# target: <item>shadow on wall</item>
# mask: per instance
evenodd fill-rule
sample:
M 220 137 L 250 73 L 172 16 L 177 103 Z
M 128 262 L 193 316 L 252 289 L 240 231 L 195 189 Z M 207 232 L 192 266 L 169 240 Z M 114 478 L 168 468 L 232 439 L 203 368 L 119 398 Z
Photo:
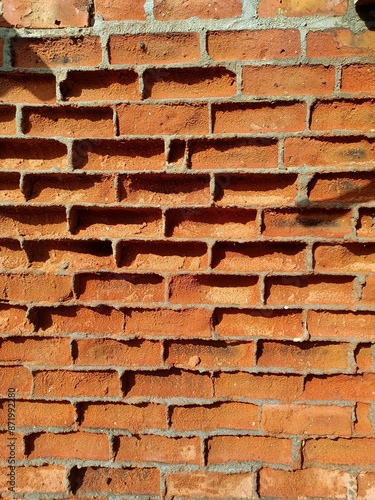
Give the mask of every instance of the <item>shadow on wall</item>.
M 375 0 L 358 0 L 356 3 L 355 8 L 358 15 L 365 23 L 367 28 L 370 30 L 375 30 Z

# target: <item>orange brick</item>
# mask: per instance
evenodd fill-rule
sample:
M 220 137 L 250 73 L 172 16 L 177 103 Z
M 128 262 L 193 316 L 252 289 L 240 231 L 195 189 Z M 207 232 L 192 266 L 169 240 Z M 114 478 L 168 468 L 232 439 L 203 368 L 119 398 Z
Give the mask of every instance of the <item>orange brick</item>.
M 16 473 L 16 488 L 17 493 L 29 493 L 34 494 L 39 492 L 42 493 L 65 493 L 67 488 L 67 480 L 66 478 L 67 472 L 64 466 L 44 465 L 42 466 L 28 466 L 17 466 Z M 0 468 L 0 488 L 3 492 L 8 491 L 9 484 L 7 474 L 9 474 L 9 468 Z
M 342 79 L 341 88 L 342 92 L 355 93 L 373 93 L 373 85 L 375 74 L 375 65 L 371 64 L 351 64 L 343 67 L 342 70 Z
M 352 418 L 352 408 L 348 406 L 346 407 L 331 406 L 311 405 L 263 405 L 262 410 L 261 429 L 268 434 L 306 435 L 328 435 L 351 436 Z
M 164 141 L 157 139 L 146 139 L 142 140 L 88 140 L 76 141 L 73 146 L 73 164 L 75 169 L 100 170 L 114 171 L 119 172 L 137 170 L 160 170 L 164 168 L 165 164 Z
M 217 341 L 205 342 L 199 342 L 190 343 L 184 342 L 168 342 L 166 345 L 166 363 L 181 368 L 186 368 L 191 369 L 195 368 L 216 369 L 220 369 L 224 367 L 250 367 L 254 366 L 254 345 L 252 342 L 244 343 L 230 343 Z
M 161 174 L 130 174 L 125 176 L 121 176 L 119 184 L 120 196 L 120 200 L 126 203 L 153 206 L 166 205 L 176 207 L 195 205 L 209 205 L 211 201 L 210 184 L 210 177 L 207 175 L 189 175 Z
M 368 56 L 374 54 L 374 44 L 375 34 L 370 30 L 365 30 L 356 34 L 348 29 L 339 28 L 325 31 L 310 31 L 307 35 L 307 58 L 317 57 L 318 58 L 325 57 L 329 58 L 334 57 L 338 57 L 359 56 L 364 55 Z
M 308 377 L 305 383 L 303 397 L 307 400 L 357 401 L 360 402 L 375 402 L 374 388 L 375 374 L 365 374 L 363 375 L 334 375 L 321 377 L 317 376 Z
M 182 68 L 160 69 L 152 69 L 146 70 L 143 76 L 145 89 L 143 96 L 147 98 L 158 99 L 188 98 L 192 99 L 233 96 L 237 93 L 236 84 L 236 75 L 231 71 L 224 68 L 215 67 L 213 68 Z
M 305 442 L 304 451 L 304 463 L 308 466 L 313 463 L 332 464 L 357 465 L 366 466 L 370 463 L 375 452 L 375 439 L 358 438 L 344 439 L 340 438 L 336 440 L 323 439 L 309 440 Z
M 125 104 L 117 106 L 118 114 L 120 135 L 145 135 L 149 136 L 166 134 L 170 135 L 179 134 L 204 134 L 209 132 L 207 104 L 175 103 L 177 104 Z
M 82 66 L 97 66 L 101 63 L 102 57 L 102 52 L 100 44 L 100 38 L 95 36 L 83 36 L 78 38 L 46 38 L 42 39 L 34 38 L 26 38 L 16 37 L 12 39 L 12 47 L 14 59 L 13 63 L 15 67 L 24 68 L 52 68 Z
M 208 464 L 252 461 L 274 463 L 286 465 L 292 465 L 292 442 L 287 439 L 279 439 L 270 437 L 256 436 L 216 436 L 208 439 Z
M 338 203 L 365 203 L 373 199 L 373 180 L 369 174 L 324 174 L 315 176 L 309 186 L 309 198 L 311 202 Z
M 284 161 L 286 166 L 291 166 L 299 167 L 305 165 L 314 167 L 319 166 L 327 166 L 335 168 L 353 166 L 362 166 L 366 167 L 375 164 L 375 144 L 374 140 L 354 137 L 327 137 L 323 138 L 287 138 L 285 142 L 284 153 Z
M 285 376 L 281 375 L 273 375 L 253 374 L 242 372 L 236 373 L 220 373 L 214 383 L 215 397 L 235 398 L 264 399 L 276 399 L 282 401 L 289 402 L 293 401 L 301 395 L 302 389 L 302 377 L 294 375 Z
M 341 15 L 345 14 L 348 8 L 348 0 L 339 0 L 338 2 L 334 0 L 306 0 L 302 2 L 298 0 L 261 0 L 258 10 L 258 15 L 261 17 L 276 17 L 281 14 L 281 15 L 289 17 L 298 17 L 320 15 L 326 15 L 330 16 L 335 15 Z
M 0 380 L 0 396 L 4 397 L 8 397 L 8 388 L 14 388 L 16 392 L 16 397 L 23 397 L 21 396 L 29 397 L 32 385 L 32 376 L 30 371 L 26 368 L 21 366 L 15 367 L 1 367 L 2 376 Z
M 216 472 L 196 471 L 182 472 L 171 472 L 166 474 L 166 499 L 169 500 L 179 497 L 186 499 L 195 498 L 213 499 L 234 497 L 237 499 L 248 499 L 252 497 L 255 482 L 251 472 L 241 473 L 230 473 Z
M 28 459 L 63 459 L 67 460 L 71 459 L 88 460 L 109 460 L 109 444 L 107 435 L 103 434 L 97 434 L 80 432 L 56 434 L 44 432 L 36 435 L 31 434 L 26 437 L 26 446 L 33 446 L 28 456 Z
M 2 105 L 0 107 L 0 135 L 12 135 L 16 134 L 16 109 L 14 106 Z
M 211 338 L 211 311 L 204 309 L 194 309 L 190 308 L 181 310 L 165 309 L 148 310 L 146 309 L 130 309 L 125 311 L 125 335 L 150 338 L 156 337 L 191 338 Z
M 306 130 L 306 107 L 303 103 L 285 102 L 279 102 L 274 104 L 254 103 L 251 104 L 245 103 L 218 104 L 213 106 L 213 129 L 214 133 L 259 133 L 282 132 L 294 132 Z
M 38 302 L 63 302 L 69 300 L 73 297 L 71 278 L 68 276 L 57 276 L 49 274 L 43 275 L 19 274 L 0 274 L 0 299 L 5 300 L 23 303 Z
M 24 338 L 20 339 L 16 338 L 7 339 L 0 340 L 0 357 L 2 362 L 11 363 L 24 363 L 30 365 L 53 365 L 58 366 L 71 364 L 70 343 L 70 339 L 58 339 Z
M 4 173 L 0 172 L 0 197 L 3 202 L 8 202 L 12 203 L 23 202 L 25 198 L 22 193 L 20 187 L 20 173 Z
M 52 402 L 30 401 L 24 401 L 16 400 L 16 405 L 15 424 L 17 429 L 29 427 L 37 428 L 40 427 L 46 428 L 47 427 L 71 427 L 74 425 L 75 413 L 74 406 L 70 403 L 64 402 L 58 403 Z M 2 411 L 0 411 L 0 423 L 1 427 L 7 426 L 8 419 L 7 410 L 7 406 L 4 402 L 2 405 Z
M 200 46 L 199 35 L 196 33 L 157 33 L 155 34 L 119 35 L 112 35 L 109 39 L 109 56 L 111 64 L 166 64 L 200 61 Z
M 65 106 L 63 107 L 41 107 L 23 108 L 24 115 L 23 128 L 25 134 L 49 137 L 61 136 L 66 137 L 114 137 L 113 110 L 108 107 L 100 107 L 96 108 L 90 107 L 81 108 Z
M 142 2 L 134 2 L 130 4 L 125 0 L 116 1 L 112 0 L 95 0 L 95 7 L 96 13 L 103 17 L 105 21 L 139 20 L 143 21 L 147 18 L 145 18 L 144 6 Z
M 16 460 L 23 460 L 26 458 L 21 444 L 23 441 L 23 436 L 13 431 L 9 431 L 0 433 L 0 460 L 6 462 L 10 465 L 14 464 Z M 7 462 L 10 458 L 11 462 Z M 11 472 L 8 470 L 8 474 Z M 8 483 L 8 488 L 10 485 Z M 14 462 L 11 461 L 14 460 Z
M 265 338 L 288 338 L 292 339 L 302 337 L 303 331 L 302 317 L 300 311 L 296 310 L 291 311 L 275 310 L 253 310 L 219 309 L 215 312 L 216 323 L 215 333 L 221 337 L 243 337 L 247 339 L 256 337 Z
M 78 493 L 90 492 L 99 493 L 105 492 L 113 494 L 142 495 L 158 495 L 160 492 L 160 473 L 158 469 L 154 468 L 118 468 L 89 467 L 79 469 L 79 480 Z
M 168 463 L 173 464 L 177 463 L 190 464 L 202 464 L 200 439 L 197 437 L 181 437 L 177 438 L 155 435 L 129 436 L 120 436 L 119 441 L 119 448 L 116 457 L 116 461 L 122 461 L 134 463 L 141 462 L 149 462 Z
M 354 243 L 356 244 L 332 245 L 317 245 L 314 249 L 314 269 L 321 271 L 334 271 L 342 273 L 362 273 L 366 274 L 375 272 L 375 245 L 371 243 Z
M 161 405 L 151 404 L 138 406 L 119 403 L 98 404 L 92 403 L 83 403 L 81 408 L 83 413 L 82 422 L 82 427 L 94 429 L 99 428 L 114 429 L 125 429 L 131 432 L 144 431 L 148 429 L 166 429 L 167 423 L 167 410 L 165 406 Z
M 273 497 L 277 496 L 284 499 L 306 498 L 325 498 L 346 499 L 351 487 L 351 477 L 349 473 L 337 470 L 330 470 L 313 467 L 309 467 L 302 470 L 289 471 L 264 468 L 260 469 L 260 496 Z
M 152 269 L 156 272 L 170 272 L 180 270 L 196 271 L 207 270 L 208 266 L 208 261 L 207 248 L 206 244 L 198 242 L 191 242 L 155 241 L 150 242 L 130 241 L 126 241 L 120 245 L 120 253 L 119 266 L 128 268 L 133 270 L 148 270 Z
M 361 403 L 357 403 L 355 410 L 354 433 L 356 435 L 366 436 L 368 437 L 374 435 L 374 427 L 372 424 L 372 413 L 371 406 L 367 404 Z
M 326 372 L 348 369 L 349 348 L 349 344 L 312 343 L 308 342 L 290 344 L 277 342 L 266 341 L 259 344 L 259 354 L 257 362 L 258 366 L 271 368 L 288 369 L 292 369 L 302 371 L 308 371 L 323 370 Z
M 198 275 L 192 276 L 185 275 L 175 277 L 171 280 L 169 294 L 169 299 L 171 303 L 184 304 L 211 304 L 244 305 L 255 304 L 259 302 L 259 294 L 258 279 L 255 277 L 237 276 L 217 275 L 212 276 Z
M 3 102 L 10 103 L 56 103 L 56 81 L 54 75 L 30 73 L 18 73 L 6 74 L 0 74 L 0 92 Z
M 242 0 L 219 0 L 213 4 L 208 0 L 190 0 L 186 1 L 182 0 L 156 0 L 154 10 L 155 18 L 162 21 L 173 20 L 187 19 L 191 17 L 195 17 L 207 19 L 223 19 L 241 16 L 242 12 Z
M 232 60 L 258 60 L 294 58 L 300 56 L 300 40 L 298 31 L 293 29 L 264 29 L 266 30 L 220 31 L 209 32 L 207 36 L 207 48 L 209 56 L 213 59 L 225 61 Z
M 269 237 L 298 237 L 305 236 L 325 238 L 340 238 L 350 234 L 352 232 L 351 221 L 351 212 L 347 210 L 338 210 L 334 209 L 330 210 L 317 209 L 299 210 L 290 210 L 280 209 L 276 211 L 266 210 L 264 214 L 264 226 L 263 235 Z
M 309 311 L 307 320 L 308 330 L 312 338 L 316 338 L 351 339 L 366 340 L 370 341 L 375 338 L 375 315 L 370 312 L 354 312 L 324 311 Z
M 306 254 L 305 245 L 296 243 L 263 243 L 257 241 L 253 243 L 218 243 L 213 248 L 213 266 L 217 271 L 226 272 L 262 272 L 267 271 L 268 273 L 277 272 L 301 272 L 306 271 Z
M 167 236 L 171 236 L 181 238 L 213 238 L 222 240 L 235 239 L 244 239 L 257 237 L 257 230 L 256 211 L 249 209 L 226 208 L 218 207 L 211 208 L 198 208 L 169 210 L 166 217 L 167 225 Z
M 68 163 L 67 156 L 67 149 L 66 145 L 54 140 L 24 139 L 0 139 L 0 165 L 2 170 L 10 170 L 14 171 L 21 170 L 47 170 L 52 168 L 65 169 Z
M 33 330 L 33 326 L 30 322 L 26 315 L 27 311 L 27 307 L 13 306 L 2 304 L 0 306 L 0 326 L 2 334 L 6 334 L 21 335 L 31 333 Z
M 174 407 L 171 417 L 171 425 L 174 430 L 181 431 L 215 431 L 221 429 L 249 429 L 256 430 L 258 427 L 258 420 L 259 408 L 255 405 L 244 403 L 232 403 L 218 403 L 214 405 L 206 406 L 196 406 Z
M 135 100 L 139 100 L 138 78 L 137 74 L 132 70 L 118 71 L 98 70 L 96 71 L 69 71 L 66 78 L 60 86 L 64 100 L 71 102 L 88 101 L 111 101 L 128 99 Z
M 119 366 L 123 367 L 152 366 L 156 367 L 161 365 L 161 347 L 159 342 L 137 341 L 123 342 L 107 339 L 80 339 L 76 341 L 76 349 L 77 349 L 75 361 L 75 365 L 96 366 Z
M 146 397 L 159 398 L 203 398 L 207 399 L 212 397 L 212 384 L 210 378 L 207 374 L 199 374 L 186 371 L 161 371 L 150 374 L 141 372 L 132 373 L 128 372 L 125 377 L 126 393 L 126 398 L 142 398 Z
M 34 372 L 34 395 L 38 397 L 42 396 L 51 398 L 72 397 L 76 398 L 99 397 L 113 397 L 120 396 L 120 383 L 118 373 L 113 371 L 106 372 L 96 371 L 82 372 L 76 371 L 65 371 L 67 370 L 55 371 L 51 370 L 47 371 Z
M 358 489 L 358 500 L 370 500 L 374 493 L 375 489 L 375 473 L 370 471 L 365 471 L 367 472 L 362 472 L 358 475 L 357 479 Z
M 375 238 L 375 228 L 374 223 L 375 217 L 375 213 L 373 209 L 369 208 L 370 209 L 359 209 L 359 217 L 357 225 L 357 236 L 365 238 Z
M 311 130 L 350 130 L 367 131 L 369 122 L 375 115 L 372 101 L 367 100 L 357 101 L 348 101 L 342 100 L 340 101 L 331 101 L 327 102 L 323 101 L 318 102 L 312 107 Z
M 366 277 L 366 281 L 364 286 L 363 286 L 361 299 L 361 303 L 371 306 L 375 303 L 375 276 L 371 275 Z
M 148 275 L 138 274 L 131 275 L 127 274 L 112 274 L 102 273 L 100 274 L 80 274 L 76 277 L 77 283 L 77 294 L 80 300 L 88 302 L 120 302 L 124 303 L 153 302 L 162 302 L 164 298 L 165 290 L 163 277 L 152 274 Z
M 277 141 L 270 139 L 238 138 L 233 138 L 229 139 L 202 139 L 189 141 L 189 155 L 191 168 L 199 170 L 205 169 L 210 170 L 227 169 L 235 169 L 237 170 L 257 168 L 276 168 L 278 163 L 278 150 Z
M 320 65 L 314 66 L 245 66 L 243 69 L 243 81 L 242 90 L 243 94 L 259 96 L 284 96 L 325 95 L 330 94 L 334 91 L 335 77 L 335 72 L 333 67 L 328 67 Z
M 4 5 L 2 13 L 4 20 L 10 25 L 21 28 L 48 28 L 85 27 L 89 26 L 89 2 L 85 0 L 78 2 L 66 2 L 62 0 L 48 0 L 42 3 L 35 0 L 23 0 L 19 1 L 13 0 L 9 0 Z
M 355 360 L 357 367 L 357 371 L 362 372 L 369 372 L 373 371 L 373 367 L 374 361 L 372 346 L 371 344 L 358 344 L 354 352 L 355 356 Z

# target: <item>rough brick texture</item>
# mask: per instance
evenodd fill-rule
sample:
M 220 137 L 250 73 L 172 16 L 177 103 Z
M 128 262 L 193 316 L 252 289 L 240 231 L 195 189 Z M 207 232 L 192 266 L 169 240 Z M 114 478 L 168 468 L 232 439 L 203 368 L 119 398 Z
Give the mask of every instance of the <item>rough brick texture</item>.
M 2 0 L 0 10 L 0 497 L 9 500 L 117 500 L 375 500 L 375 146 L 374 129 L 375 36 L 372 4 L 346 0 Z

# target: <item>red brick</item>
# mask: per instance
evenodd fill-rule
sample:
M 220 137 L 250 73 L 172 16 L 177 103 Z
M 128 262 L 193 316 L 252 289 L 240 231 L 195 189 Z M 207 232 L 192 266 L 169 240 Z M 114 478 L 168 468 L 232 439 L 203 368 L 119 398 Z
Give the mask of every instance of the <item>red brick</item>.
M 26 437 L 26 446 L 32 446 L 30 453 L 28 455 L 28 459 L 63 459 L 67 460 L 71 459 L 90 460 L 109 460 L 110 456 L 109 444 L 107 435 L 103 434 L 97 434 L 80 432 L 57 434 L 44 432 L 36 435 L 31 434 Z
M 354 281 L 352 277 L 338 276 L 339 277 L 323 276 L 311 276 L 297 276 L 289 277 L 285 276 L 279 277 L 271 277 L 266 280 L 266 301 L 268 305 L 279 305 L 288 304 L 294 306 L 298 304 L 348 305 L 353 303 L 353 295 Z
M 307 35 L 307 57 L 311 58 L 315 57 L 320 58 L 325 57 L 329 58 L 334 57 L 338 57 L 359 56 L 363 55 L 368 56 L 374 54 L 374 43 L 375 35 L 372 31 L 367 29 L 362 32 L 356 33 L 344 28 L 338 28 L 336 29 L 321 31 L 310 31 Z
M 276 17 L 279 15 L 290 17 L 297 17 L 321 15 L 326 15 L 330 16 L 335 15 L 341 15 L 345 14 L 348 8 L 348 0 L 306 0 L 302 2 L 298 0 L 261 0 L 258 10 L 258 15 L 261 17 Z
M 300 42 L 299 31 L 292 29 L 265 29 L 263 30 L 223 31 L 209 32 L 207 36 L 207 48 L 209 56 L 213 59 L 225 61 L 232 60 L 258 60 L 294 58 L 300 56 Z
M 0 433 L 0 460 L 9 463 L 7 459 L 14 460 L 23 460 L 26 458 L 21 444 L 23 441 L 23 436 L 11 430 L 12 434 L 9 431 L 7 432 Z M 10 466 L 14 464 L 14 462 L 10 462 Z M 10 470 L 8 470 L 9 475 Z M 12 446 L 15 444 L 15 447 Z
M 109 56 L 111 64 L 167 64 L 200 61 L 200 43 L 198 33 L 154 33 L 156 34 L 118 35 L 112 35 L 109 39 Z
M 237 93 L 236 84 L 236 75 L 231 71 L 224 68 L 216 67 L 212 68 L 182 68 L 160 69 L 147 69 L 143 75 L 145 89 L 144 94 L 145 98 L 160 99 L 187 98 L 193 99 L 232 96 Z
M 85 0 L 78 2 L 66 2 L 63 0 L 48 0 L 41 3 L 36 0 L 9 0 L 4 3 L 2 14 L 6 23 L 19 28 L 54 28 L 77 27 L 85 27 L 89 26 L 89 2 Z
M 322 377 L 316 376 L 308 377 L 305 383 L 303 398 L 306 400 L 319 400 L 373 402 L 375 401 L 374 386 L 375 378 L 375 374 L 366 374 L 362 375 L 334 375 Z
M 372 346 L 371 344 L 358 344 L 354 352 L 355 356 L 355 360 L 357 367 L 357 372 L 369 372 L 373 371 L 373 366 L 374 362 Z
M 327 166 L 331 168 L 335 168 L 353 166 L 362 166 L 366 167 L 375 164 L 375 143 L 373 139 L 339 136 L 341 137 L 309 138 L 288 138 L 285 140 L 284 155 L 284 161 L 286 166 L 291 166 L 299 167 L 305 165 L 314 167 L 321 166 Z
M 358 493 L 357 500 L 371 500 L 371 498 L 374 494 L 375 490 L 375 473 L 370 471 L 366 471 L 360 473 L 357 478 L 358 489 Z
M 375 245 L 371 243 L 354 243 L 356 244 L 330 245 L 317 245 L 314 250 L 314 269 L 321 272 L 324 271 L 346 273 L 375 273 Z
M 148 275 L 140 274 L 113 274 L 101 273 L 99 274 L 81 274 L 76 277 L 77 285 L 77 294 L 80 300 L 88 302 L 118 302 L 122 303 L 155 302 L 162 302 L 165 294 L 165 287 L 163 277 L 152 274 Z
M 260 399 L 276 399 L 282 401 L 289 402 L 293 401 L 301 395 L 302 391 L 302 378 L 294 375 L 285 376 L 281 375 L 271 375 L 253 374 L 242 372 L 235 373 L 220 373 L 214 384 L 215 397 L 239 398 Z
M 257 237 L 258 231 L 258 225 L 256 219 L 256 211 L 249 209 L 226 208 L 218 207 L 210 208 L 198 208 L 169 210 L 166 217 L 167 231 L 167 236 L 171 236 L 181 238 L 213 238 L 221 240 L 236 239 L 245 239 Z
M 126 398 L 142 398 L 146 397 L 159 398 L 203 398 L 207 399 L 212 397 L 212 385 L 210 377 L 205 374 L 198 374 L 185 371 L 160 371 L 149 374 L 140 372 L 134 373 L 129 372 L 125 375 L 126 393 Z
M 42 371 L 34 373 L 34 382 L 33 391 L 35 396 L 42 396 L 51 398 L 72 397 L 76 398 L 101 397 L 113 397 L 120 396 L 120 383 L 118 373 L 113 371 L 106 372 L 96 371 L 85 372 L 60 370 L 62 371 Z
M 170 272 L 180 270 L 187 270 L 191 272 L 205 270 L 208 268 L 208 261 L 207 248 L 206 244 L 198 242 L 189 242 L 155 241 L 150 242 L 126 241 L 120 245 L 120 257 L 119 266 L 128 268 L 134 270 L 148 270 L 152 269 L 156 272 Z
M 211 201 L 210 184 L 210 178 L 208 175 L 166 174 L 157 173 L 159 174 L 130 174 L 125 176 L 121 176 L 119 184 L 120 196 L 120 200 L 128 204 L 135 204 L 151 206 L 155 206 L 166 205 L 176 207 L 195 205 L 209 205 Z
M 17 466 L 16 473 L 16 493 L 29 493 L 33 494 L 42 493 L 65 493 L 67 488 L 66 471 L 65 467 L 52 465 L 45 465 L 41 466 L 31 466 L 27 467 L 23 466 Z M 0 489 L 3 491 L 8 491 L 9 485 L 7 475 L 9 473 L 9 469 L 4 467 L 5 468 L 0 468 Z
M 95 108 L 91 107 L 79 108 L 71 106 L 65 106 L 63 107 L 41 107 L 23 108 L 24 115 L 23 130 L 25 134 L 49 137 L 61 136 L 66 137 L 114 137 L 113 110 L 108 107 L 99 107 Z
M 118 114 L 120 135 L 145 135 L 149 136 L 166 134 L 170 135 L 179 134 L 204 134 L 209 132 L 207 104 L 201 104 L 178 103 L 174 104 L 124 104 L 118 106 Z
M 268 174 L 264 175 L 226 175 L 222 177 L 217 176 L 215 194 L 216 204 L 220 206 L 260 206 L 287 205 L 294 204 L 294 200 L 298 193 L 297 176 L 293 175 Z
M 0 299 L 5 300 L 23 303 L 38 302 L 63 302 L 69 300 L 73 297 L 71 279 L 69 276 L 57 276 L 49 274 L 44 275 L 20 274 L 0 274 Z
M 354 435 L 374 436 L 374 428 L 371 421 L 372 419 L 372 413 L 371 406 L 367 404 L 361 403 L 357 403 L 355 408 Z
M 241 430 L 249 429 L 256 430 L 258 427 L 258 420 L 259 408 L 255 405 L 244 403 L 232 403 L 220 403 L 208 406 L 196 406 L 174 407 L 171 416 L 171 426 L 174 430 L 181 431 L 215 431 L 221 429 L 234 429 Z
M 374 209 L 371 208 L 367 209 L 359 209 L 359 217 L 357 225 L 357 236 L 364 238 L 375 238 L 375 229 L 374 222 L 375 218 L 375 214 Z
M 64 67 L 87 66 L 98 66 L 102 60 L 102 52 L 100 44 L 100 38 L 95 36 L 84 36 L 77 38 L 46 38 L 42 39 L 34 38 L 26 38 L 18 37 L 12 38 L 12 46 L 14 59 L 13 66 L 21 68 L 53 68 Z
M 16 405 L 15 424 L 17 429 L 29 427 L 37 428 L 40 427 L 46 428 L 47 427 L 73 427 L 75 420 L 75 411 L 73 405 L 70 403 L 64 402 L 58 403 L 54 402 L 28 401 L 21 401 L 17 400 Z M 8 418 L 7 411 L 7 403 L 2 403 L 2 410 L 0 413 L 0 424 L 2 428 L 7 425 Z
M 1 370 L 2 376 L 0 380 L 0 396 L 7 397 L 9 388 L 15 388 L 16 392 L 16 397 L 29 396 L 32 386 L 32 376 L 30 371 L 26 368 L 21 366 L 15 367 L 2 367 Z
M 307 270 L 306 265 L 306 252 L 305 245 L 296 243 L 263 243 L 257 241 L 253 243 L 218 243 L 213 248 L 213 266 L 217 271 L 226 272 L 266 272 L 270 273 L 275 272 L 303 272 Z
M 218 134 L 223 133 L 259 133 L 282 132 L 294 132 L 306 130 L 306 107 L 304 103 L 284 102 L 278 102 L 273 104 L 257 103 L 244 103 L 218 104 L 213 106 L 213 132 Z
M 191 308 L 182 310 L 164 309 L 157 309 L 153 310 L 141 309 L 125 310 L 125 335 L 150 338 L 157 337 L 190 338 L 211 338 L 211 311 L 204 309 L 196 309 Z
M 270 437 L 256 436 L 216 436 L 208 439 L 208 457 L 207 461 L 209 465 L 217 463 L 238 462 L 252 461 L 274 463 L 286 465 L 292 465 L 292 442 L 287 439 L 279 439 Z
M 115 335 L 119 335 L 123 332 L 124 322 L 124 318 L 123 313 L 109 307 L 90 308 L 71 306 L 73 307 L 41 308 L 35 309 L 37 330 L 39 334 L 48 335 L 62 334 L 81 333 L 97 334 L 109 336 Z
M 8 334 L 19 335 L 31 333 L 33 330 L 33 326 L 30 322 L 26 315 L 27 311 L 26 307 L 12 306 L 1 304 L 0 307 L 0 326 L 2 334 Z
M 368 174 L 324 174 L 322 175 L 317 175 L 311 182 L 309 186 L 309 198 L 311 202 L 338 203 L 365 203 L 372 200 L 373 196 L 373 178 Z
M 65 169 L 68 163 L 67 156 L 67 149 L 66 145 L 54 140 L 24 139 L 0 139 L 0 162 L 1 170 L 10 170 L 14 171 L 21 170 L 47 170 L 52 168 Z
M 259 353 L 257 361 L 258 366 L 279 369 L 290 369 L 309 372 L 319 370 L 329 372 L 348 369 L 349 349 L 349 344 L 339 344 L 317 343 L 307 342 L 290 344 L 277 342 L 266 341 L 259 344 Z
M 143 20 L 147 19 L 145 17 L 144 7 L 143 3 L 138 1 L 130 3 L 125 0 L 116 1 L 110 0 L 95 0 L 95 8 L 96 14 L 102 16 L 105 21 L 139 20 L 143 21 Z
M 309 440 L 305 442 L 304 450 L 303 454 L 304 458 L 304 463 L 308 466 L 315 463 L 330 464 L 356 465 L 367 466 L 373 459 L 375 451 L 375 439 L 358 438 L 344 439 L 340 438 L 335 440 L 323 439 Z
M 258 279 L 255 277 L 237 276 L 217 275 L 197 275 L 193 276 L 187 275 L 173 277 L 170 283 L 169 297 L 170 303 L 185 304 L 209 304 L 220 305 L 218 304 L 243 306 L 259 303 L 259 290 Z
M 315 467 L 301 470 L 289 471 L 264 468 L 260 469 L 260 495 L 267 497 L 279 497 L 285 499 L 306 498 L 324 498 L 347 499 L 351 485 L 351 477 L 349 473 L 343 471 L 322 469 Z
M 138 76 L 133 70 L 118 71 L 98 70 L 96 71 L 69 71 L 66 78 L 62 83 L 60 87 L 64 100 L 71 102 L 88 101 L 112 101 L 128 99 L 135 100 L 139 100 Z
M 262 409 L 261 428 L 266 434 L 309 435 L 328 435 L 351 436 L 352 418 L 352 408 L 349 406 L 345 407 L 313 405 L 263 405 Z
M 164 141 L 157 139 L 146 139 L 142 140 L 99 140 L 95 141 L 91 140 L 86 140 L 75 142 L 73 146 L 73 166 L 76 169 L 119 171 L 146 170 L 160 170 L 164 168 L 165 164 Z
M 146 237 L 162 237 L 162 214 L 159 208 L 116 208 L 82 207 L 77 208 L 73 211 L 74 222 L 73 232 L 83 237 L 104 238 L 118 238 L 137 237 L 141 236 Z
M 11 363 L 24 363 L 28 365 L 53 365 L 58 366 L 71 364 L 70 343 L 70 339 L 59 339 L 21 338 L 12 338 L 10 339 L 4 339 L 0 341 L 0 357 L 2 362 Z
M 9 103 L 56 103 L 56 81 L 54 75 L 47 74 L 25 73 L 14 73 L 10 74 L 0 74 L 0 92 L 2 102 Z
M 196 368 L 215 369 L 220 369 L 224 367 L 254 367 L 254 345 L 252 342 L 244 343 L 232 343 L 215 341 L 209 342 L 196 342 L 192 343 L 182 342 L 168 342 L 166 345 L 166 363 L 176 367 L 192 369 Z
M 2 202 L 7 202 L 14 203 L 23 202 L 25 198 L 22 193 L 20 187 L 20 173 L 6 173 L 0 172 L 0 195 Z
M 290 311 L 270 310 L 250 310 L 220 309 L 215 312 L 216 324 L 215 333 L 221 337 L 243 337 L 247 339 L 256 337 L 265 338 L 287 338 L 292 339 L 302 337 L 303 331 L 302 317 L 300 311 L 294 310 Z
M 366 277 L 366 281 L 364 285 L 362 290 L 361 303 L 366 304 L 364 305 L 372 306 L 375 302 L 375 276 L 371 275 Z
M 323 101 L 317 102 L 312 109 L 311 130 L 352 130 L 367 131 L 369 122 L 375 117 L 375 112 L 373 109 L 373 102 L 369 100 L 355 101 L 348 101 L 343 100 L 339 101 L 331 101 L 327 102 Z
M 14 106 L 2 105 L 0 107 L 0 135 L 12 135 L 16 134 L 16 109 Z
M 75 361 L 75 365 L 96 366 L 119 366 L 124 367 L 151 366 L 156 367 L 161 365 L 161 347 L 158 342 L 138 341 L 123 342 L 107 339 L 80 339 L 76 341 L 77 351 Z
M 189 152 L 190 164 L 192 169 L 203 170 L 234 169 L 238 170 L 243 169 L 262 168 L 276 168 L 278 164 L 278 146 L 276 141 L 271 139 L 239 138 L 231 138 L 229 139 L 202 139 L 189 141 Z
M 320 65 L 314 66 L 245 66 L 243 69 L 243 78 L 242 91 L 244 95 L 267 96 L 284 96 L 325 95 L 330 94 L 334 91 L 335 77 L 335 72 L 333 67 L 328 67 Z
M 154 14 L 156 19 L 162 21 L 187 19 L 192 17 L 196 17 L 206 19 L 223 19 L 241 16 L 242 12 L 242 0 L 217 0 L 214 4 L 207 0 L 190 0 L 186 1 L 182 0 L 155 0 Z
M 312 338 L 352 339 L 365 340 L 370 341 L 375 339 L 375 315 L 370 312 L 353 312 L 347 311 L 343 312 L 337 311 L 308 311 L 307 324 L 309 333 Z
M 181 437 L 177 438 L 155 435 L 129 436 L 120 436 L 119 441 L 119 448 L 116 457 L 116 461 L 122 461 L 134 463 L 141 462 L 149 462 L 168 463 L 173 464 L 177 463 L 186 464 L 202 464 L 200 439 L 197 437 Z
M 320 209 L 296 210 L 290 210 L 280 209 L 276 211 L 266 210 L 264 214 L 264 226 L 263 235 L 269 237 L 297 237 L 306 236 L 324 238 L 340 238 L 350 234 L 352 232 L 351 221 L 351 212 L 347 210 L 339 210 L 335 209 L 329 210 Z
M 342 92 L 355 93 L 373 93 L 373 85 L 375 74 L 375 65 L 371 64 L 351 64 L 343 67 L 342 70 L 342 79 L 341 88 Z
M 233 497 L 237 499 L 249 499 L 253 497 L 253 490 L 255 483 L 251 472 L 237 473 L 209 472 L 204 471 L 182 472 L 171 472 L 166 474 L 166 499 L 169 500 L 179 497 L 188 499 L 193 498 L 216 499 L 220 498 Z
M 104 492 L 112 494 L 143 495 L 158 495 L 160 491 L 160 473 L 158 469 L 154 468 L 113 468 L 113 469 L 101 467 L 88 467 L 79 470 L 79 482 L 78 493 L 83 493 L 92 492 L 96 494 Z
M 96 404 L 87 403 L 82 405 L 83 416 L 81 425 L 85 428 L 89 428 L 94 429 L 98 428 L 117 429 L 125 429 L 131 432 L 144 431 L 148 429 L 166 429 L 167 423 L 167 410 L 165 406 L 153 404 L 137 406 L 120 403 Z

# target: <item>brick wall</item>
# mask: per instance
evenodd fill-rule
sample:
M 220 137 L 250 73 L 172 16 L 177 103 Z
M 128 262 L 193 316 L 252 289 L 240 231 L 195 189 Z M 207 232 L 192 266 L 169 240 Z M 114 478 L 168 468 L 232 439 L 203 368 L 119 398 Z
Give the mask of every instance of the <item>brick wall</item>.
M 373 500 L 375 496 L 375 376 L 374 372 L 375 310 L 375 141 L 374 137 L 375 33 L 368 18 L 363 21 L 348 0 L 151 0 L 135 2 L 108 0 L 3 0 L 0 34 L 0 314 L 1 336 L 0 491 L 9 499 L 9 389 L 15 388 L 16 497 L 37 500 L 79 498 L 180 499 L 324 499 Z

